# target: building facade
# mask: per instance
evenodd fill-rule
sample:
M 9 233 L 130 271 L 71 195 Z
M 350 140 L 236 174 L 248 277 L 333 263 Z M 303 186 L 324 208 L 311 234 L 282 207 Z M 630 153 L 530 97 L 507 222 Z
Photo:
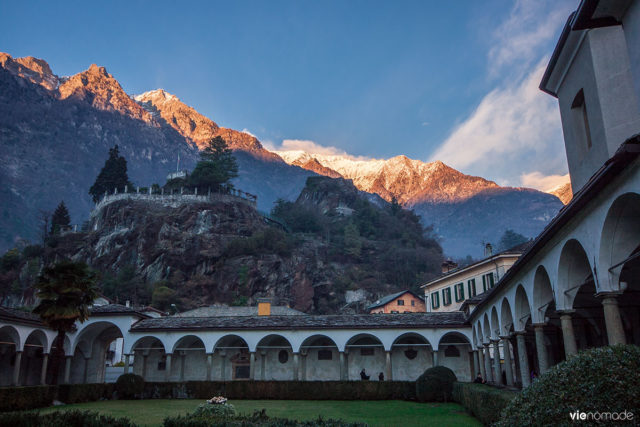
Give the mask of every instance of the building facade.
M 401 291 L 381 298 L 367 308 L 369 314 L 382 314 L 415 313 L 422 313 L 426 311 L 424 300 L 418 295 L 411 291 Z
M 421 286 L 425 294 L 426 308 L 428 312 L 445 312 L 458 311 L 466 300 L 480 295 L 493 288 L 504 275 L 509 268 L 514 264 L 522 253 L 522 250 L 512 250 L 499 253 L 467 266 L 460 268 L 456 268 L 437 278 Z

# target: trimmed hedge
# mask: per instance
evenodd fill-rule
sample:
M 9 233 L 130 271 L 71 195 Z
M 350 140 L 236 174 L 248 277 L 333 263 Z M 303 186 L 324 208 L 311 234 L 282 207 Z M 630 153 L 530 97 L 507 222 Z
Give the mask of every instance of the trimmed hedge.
M 634 417 L 632 423 L 636 422 L 640 413 L 640 347 L 632 345 L 616 345 L 585 350 L 553 367 L 515 398 L 502 412 L 502 419 L 495 425 L 502 426 L 524 425 L 533 422 L 539 425 L 569 425 L 573 423 L 571 415 L 579 411 L 583 413 L 633 413 Z M 581 420 L 579 425 L 602 425 L 596 420 Z
M 52 386 L 28 386 L 24 387 L 0 388 L 0 412 L 24 410 L 45 407 L 51 405 L 56 395 L 56 389 Z
M 74 403 L 80 403 L 112 399 L 115 389 L 115 384 L 111 383 L 91 383 L 87 384 L 66 384 L 58 385 L 57 395 L 56 399 L 67 404 Z
M 131 373 L 120 375 L 117 379 L 115 387 L 118 394 L 118 399 L 135 399 L 139 397 L 143 394 L 145 381 L 142 376 Z
M 500 419 L 500 413 L 519 393 L 515 391 L 505 390 L 482 384 L 456 382 L 453 386 L 453 390 L 452 397 L 454 401 L 464 406 L 468 411 L 485 425 L 492 424 Z
M 230 399 L 246 399 L 261 400 L 265 399 L 282 400 L 384 400 L 392 399 L 403 400 L 415 400 L 415 382 L 405 381 L 305 381 L 249 381 L 205 382 L 195 381 L 182 383 L 145 383 L 144 398 L 185 398 L 208 399 L 213 396 L 222 395 Z

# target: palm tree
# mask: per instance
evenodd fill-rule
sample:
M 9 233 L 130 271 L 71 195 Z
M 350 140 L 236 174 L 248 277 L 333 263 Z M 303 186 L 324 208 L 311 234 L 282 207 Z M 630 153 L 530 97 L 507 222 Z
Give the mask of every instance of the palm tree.
M 84 262 L 63 261 L 44 269 L 36 284 L 37 296 L 40 300 L 39 305 L 32 311 L 39 315 L 45 324 L 58 332 L 55 342 L 55 351 L 52 355 L 52 384 L 57 384 L 59 367 L 64 355 L 64 344 L 66 333 L 74 330 L 76 321 L 84 322 L 89 316 L 89 307 L 98 295 L 95 285 L 95 275 Z

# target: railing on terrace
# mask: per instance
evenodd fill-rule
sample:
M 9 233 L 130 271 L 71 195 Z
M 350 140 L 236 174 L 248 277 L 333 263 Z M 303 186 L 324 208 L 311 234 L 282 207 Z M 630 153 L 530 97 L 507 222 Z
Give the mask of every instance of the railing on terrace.
M 111 192 L 105 192 L 104 196 L 96 204 L 95 209 L 97 210 L 106 204 L 117 200 L 132 199 L 147 199 L 174 201 L 207 201 L 220 198 L 220 196 L 224 196 L 237 198 L 255 207 L 257 206 L 257 196 L 237 189 L 226 186 L 222 186 L 215 188 L 184 187 L 167 189 L 158 186 L 146 187 L 137 187 L 133 190 L 125 186 L 123 191 L 118 191 L 117 187 Z

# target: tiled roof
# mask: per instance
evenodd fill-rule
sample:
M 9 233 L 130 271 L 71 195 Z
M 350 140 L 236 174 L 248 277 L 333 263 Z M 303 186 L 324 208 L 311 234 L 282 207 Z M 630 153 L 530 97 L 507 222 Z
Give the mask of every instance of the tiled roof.
M 423 298 L 408 290 L 404 290 L 390 295 L 385 296 L 376 301 L 375 303 L 367 307 L 368 311 L 369 310 L 383 306 L 397 298 L 406 293 L 410 293 L 411 294 L 417 298 L 422 300 Z
M 177 314 L 176 317 L 206 317 L 251 316 L 258 316 L 258 306 L 244 307 L 214 306 L 209 306 L 207 307 L 201 307 Z M 305 313 L 285 306 L 274 306 L 272 305 L 270 309 L 271 315 L 279 316 L 298 315 L 305 315 Z
M 130 330 L 134 331 L 161 330 L 194 330 L 198 329 L 229 330 L 242 330 L 246 329 L 261 330 L 310 329 L 380 329 L 421 328 L 452 327 L 465 325 L 464 312 L 447 312 L 445 313 L 418 313 L 371 315 L 311 315 L 289 316 L 234 316 L 212 317 L 180 317 L 176 316 L 143 320 L 135 324 Z
M 138 310 L 138 309 L 118 304 L 107 304 L 109 305 L 95 306 L 90 308 L 90 316 L 110 315 L 127 314 L 136 315 L 140 317 L 149 317 Z
M 13 320 L 13 321 L 33 323 L 42 324 L 41 318 L 37 315 L 33 313 L 15 309 L 4 307 L 0 307 L 0 319 Z

